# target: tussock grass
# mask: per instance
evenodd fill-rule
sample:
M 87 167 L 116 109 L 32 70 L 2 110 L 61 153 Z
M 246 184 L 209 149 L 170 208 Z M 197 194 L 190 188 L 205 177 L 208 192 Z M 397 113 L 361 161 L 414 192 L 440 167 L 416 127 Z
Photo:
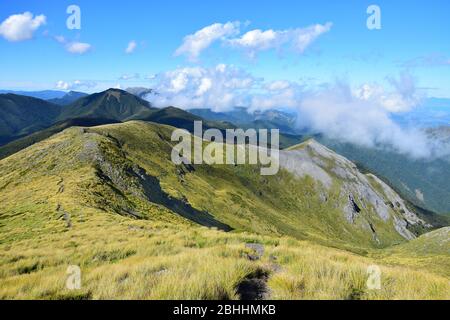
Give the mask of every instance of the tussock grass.
M 276 238 L 245 233 L 227 233 L 203 227 L 176 225 L 147 221 L 135 221 L 119 216 L 108 217 L 101 212 L 86 213 L 85 221 L 77 224 L 68 231 L 43 234 L 36 247 L 33 239 L 20 240 L 12 247 L 4 243 L 0 244 L 0 298 L 7 299 L 239 299 L 237 287 L 246 277 L 265 271 L 269 276 L 267 284 L 270 298 L 275 299 L 449 299 L 450 285 L 447 277 L 407 265 L 390 266 L 383 263 L 383 258 L 371 258 L 286 237 Z M 82 272 L 82 288 L 72 291 L 66 288 L 67 270 L 68 265 L 79 265 Z M 382 272 L 382 290 L 369 290 L 366 284 L 368 276 L 367 267 L 373 264 L 380 265 Z M 260 260 L 252 261 L 247 257 L 251 251 L 245 244 L 258 243 L 264 245 L 264 253 Z
M 275 299 L 450 299 L 450 256 L 440 237 L 423 238 L 388 250 L 375 249 L 371 238 L 365 231 L 346 223 L 341 211 L 336 206 L 339 202 L 336 182 L 327 203 L 321 202 L 311 178 L 297 179 L 285 172 L 273 177 L 260 177 L 258 169 L 245 166 L 195 167 L 193 172 L 173 165 L 170 160 L 169 127 L 134 122 L 88 129 L 73 128 L 0 161 L 0 299 L 239 299 L 238 287 L 246 278 L 267 274 L 268 297 Z M 146 198 L 145 193 L 156 189 L 145 190 L 130 174 L 138 164 L 149 175 L 158 178 L 162 193 L 202 212 L 208 212 L 219 221 L 233 226 L 234 231 L 228 233 L 201 226 Z M 378 264 L 382 271 L 382 290 L 368 290 L 367 285 L 367 266 Z M 80 266 L 83 286 L 78 290 L 66 289 L 67 268 L 72 265 Z M 388 226 L 379 221 L 374 223 L 386 246 L 403 241 Z M 258 260 L 248 258 L 253 254 L 247 243 L 264 245 L 264 255 Z

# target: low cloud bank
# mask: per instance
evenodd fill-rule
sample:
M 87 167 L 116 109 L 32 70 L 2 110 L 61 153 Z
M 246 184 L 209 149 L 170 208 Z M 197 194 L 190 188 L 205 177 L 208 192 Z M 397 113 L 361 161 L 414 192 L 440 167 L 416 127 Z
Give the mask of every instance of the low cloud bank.
M 390 108 L 394 105 L 389 102 L 388 106 L 381 104 L 379 96 L 368 99 L 359 96 L 352 91 L 348 85 L 342 83 L 333 85 L 321 91 L 307 94 L 297 107 L 298 115 L 298 125 L 322 133 L 328 137 L 341 141 L 372 148 L 379 148 L 386 149 L 409 155 L 414 158 L 432 158 L 445 156 L 450 154 L 449 146 L 429 136 L 422 130 L 415 128 L 404 128 L 392 120 Z M 406 108 L 408 104 L 404 101 L 399 102 Z M 401 97 L 394 93 L 396 98 Z M 407 107 L 413 108 L 414 104 Z
M 153 87 L 158 94 L 150 94 L 146 98 L 158 107 L 175 106 L 187 109 L 196 108 L 210 108 L 217 112 L 229 110 L 236 106 L 247 107 L 249 111 L 285 108 L 296 111 L 298 127 L 321 133 L 330 138 L 372 148 L 382 148 L 409 155 L 414 158 L 430 158 L 450 156 L 450 145 L 432 137 L 420 129 L 411 127 L 406 129 L 391 119 L 392 115 L 412 111 L 424 98 L 416 87 L 415 79 L 406 73 L 396 78 L 388 78 L 388 87 L 375 83 L 368 83 L 354 88 L 344 81 L 339 81 L 314 88 L 306 87 L 296 82 L 282 80 L 269 82 L 255 77 L 239 68 L 222 64 L 212 68 L 203 68 L 199 67 L 181 68 L 157 75 L 154 80 Z

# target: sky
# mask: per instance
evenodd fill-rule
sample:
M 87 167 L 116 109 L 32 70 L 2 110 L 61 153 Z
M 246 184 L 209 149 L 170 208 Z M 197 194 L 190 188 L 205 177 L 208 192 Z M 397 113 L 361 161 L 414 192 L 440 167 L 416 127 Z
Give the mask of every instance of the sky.
M 76 88 L 76 83 L 86 82 L 85 92 L 112 86 L 148 86 L 154 75 L 184 67 L 213 67 L 220 64 L 233 65 L 265 81 L 286 80 L 311 85 L 342 79 L 356 85 L 367 83 L 387 83 L 389 78 L 407 71 L 416 78 L 418 85 L 430 95 L 440 97 L 450 97 L 450 42 L 446 30 L 450 30 L 450 3 L 446 1 L 319 1 L 199 1 L 103 1 L 0 0 L 0 21 L 5 22 L 10 16 L 27 12 L 32 14 L 31 23 L 36 22 L 30 36 L 20 40 L 7 39 L 7 31 L 0 31 L 1 72 L 0 87 L 10 89 L 32 89 L 55 88 L 59 80 Z M 271 33 L 264 33 L 308 28 L 319 24 L 327 29 L 303 48 L 292 48 L 289 37 L 264 49 L 250 49 L 238 41 L 247 31 L 258 30 L 269 38 Z M 185 37 L 211 25 L 232 23 L 229 33 L 214 41 L 196 55 L 179 49 Z M 368 5 L 377 4 L 381 10 L 381 30 L 369 30 L 366 25 Z M 81 29 L 69 30 L 66 25 L 68 5 L 77 4 L 81 13 Z M 35 20 L 42 15 L 46 18 L 44 22 Z
M 96 92 L 110 88 L 147 87 L 159 92 L 145 97 L 155 105 L 162 107 L 171 105 L 183 108 L 211 108 L 218 112 L 238 106 L 261 110 L 277 108 L 295 110 L 300 120 L 298 124 L 340 139 L 370 147 L 382 145 L 414 157 L 447 156 L 450 150 L 443 152 L 442 144 L 431 142 L 418 128 L 404 128 L 394 121 L 395 116 L 413 111 L 430 97 L 450 98 L 450 2 L 446 0 L 407 0 L 386 1 L 376 0 L 316 1 L 256 0 L 241 1 L 235 0 L 126 1 L 86 0 L 0 0 L 0 89 L 33 90 L 51 89 Z

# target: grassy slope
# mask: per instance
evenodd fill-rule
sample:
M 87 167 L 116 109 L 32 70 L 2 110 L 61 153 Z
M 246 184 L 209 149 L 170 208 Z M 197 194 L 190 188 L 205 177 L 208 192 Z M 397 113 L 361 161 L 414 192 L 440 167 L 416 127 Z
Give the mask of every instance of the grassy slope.
M 26 96 L 22 96 L 13 94 L 0 94 L 0 144 L 6 143 L 17 138 L 45 128 L 49 126 L 54 122 L 60 111 L 60 106 L 50 103 L 46 101 Z
M 84 127 L 94 126 L 111 123 L 117 123 L 116 120 L 93 118 L 79 118 L 59 122 L 48 128 L 31 134 L 19 139 L 18 139 L 0 147 L 0 159 L 7 157 L 36 143 L 48 138 L 53 135 L 73 126 L 86 126 Z
M 445 276 L 450 277 L 449 259 L 450 251 L 450 227 L 445 227 L 425 234 L 409 242 L 390 248 L 381 254 L 380 256 L 384 258 L 384 261 L 392 265 L 401 263 L 406 264 L 420 268 L 427 268 L 434 272 Z
M 355 162 L 363 164 L 366 168 L 387 180 L 405 197 L 417 206 L 424 207 L 435 212 L 446 214 L 450 212 L 450 202 L 446 199 L 450 199 L 450 190 L 448 182 L 450 178 L 450 162 L 446 159 L 424 160 L 415 160 L 405 155 L 383 150 L 377 150 L 329 140 L 323 138 L 319 140 L 322 143 L 342 155 Z M 416 195 L 416 190 L 423 194 L 425 200 L 418 199 Z
M 346 223 L 340 207 L 346 201 L 339 194 L 339 180 L 335 178 L 335 185 L 329 196 L 331 200 L 326 202 L 321 201 L 316 183 L 310 177 L 296 178 L 282 170 L 276 176 L 260 176 L 258 166 L 237 166 L 229 165 L 183 167 L 173 165 L 170 159 L 172 145 L 168 143 L 172 129 L 166 127 L 136 122 L 131 122 L 121 125 L 98 127 L 90 130 L 106 136 L 113 137 L 132 163 L 141 167 L 150 175 L 158 178 L 163 189 L 172 197 L 178 199 L 187 199 L 189 204 L 201 211 L 212 213 L 219 220 L 234 228 L 272 235 L 288 235 L 301 239 L 311 239 L 331 245 L 342 246 L 351 243 L 353 248 L 373 246 L 372 236 L 364 230 L 352 226 Z M 389 227 L 382 224 L 380 219 L 373 221 L 378 230 L 384 246 L 400 242 L 404 240 Z M 114 158 L 114 162 L 122 162 L 124 159 Z M 119 154 L 113 145 L 113 154 Z
M 117 89 L 107 89 L 109 90 L 83 97 L 64 107 L 58 118 L 60 121 L 77 118 L 93 118 L 114 119 L 118 121 L 124 121 L 130 118 L 142 117 L 156 110 L 155 108 L 152 108 L 149 102 L 139 98 L 125 91 Z
M 445 275 L 424 271 L 424 265 L 417 266 L 404 259 L 395 262 L 396 266 L 382 267 L 384 283 L 382 291 L 368 291 L 365 287 L 366 269 L 373 259 L 299 240 L 304 239 L 361 252 L 363 246 L 370 257 L 373 251 L 364 235 L 339 239 L 340 223 L 331 208 L 323 207 L 315 197 L 310 179 L 298 180 L 283 172 L 279 177 L 263 178 L 253 172 L 257 168 L 228 166 L 212 167 L 197 166 L 193 168 L 172 165 L 169 158 L 171 146 L 167 141 L 170 131 L 168 127 L 136 122 L 87 129 L 73 128 L 31 147 L 0 162 L 0 297 L 39 298 L 237 298 L 236 287 L 244 278 L 262 272 L 271 274 L 268 284 L 273 298 L 448 298 L 449 285 Z M 194 207 L 204 225 L 212 224 L 206 210 L 216 218 L 237 230 L 227 233 L 200 227 L 179 215 L 189 213 L 186 207 Z M 64 289 L 65 271 L 69 264 L 81 265 L 84 285 L 81 291 L 71 292 Z M 252 262 L 247 259 L 245 245 L 249 242 L 263 243 L 267 249 L 261 261 Z M 138 169 L 144 169 L 151 184 L 143 189 L 135 172 L 142 173 Z M 148 201 L 148 190 L 159 196 L 163 194 L 172 202 L 167 204 L 157 197 L 154 202 Z M 157 177 L 162 192 L 156 189 L 155 181 L 149 177 Z M 384 256 L 376 263 L 392 263 Z M 169 210 L 158 202 L 170 205 L 177 204 Z M 431 257 L 427 263 L 432 266 L 435 262 Z M 448 255 L 444 261 L 448 270 Z

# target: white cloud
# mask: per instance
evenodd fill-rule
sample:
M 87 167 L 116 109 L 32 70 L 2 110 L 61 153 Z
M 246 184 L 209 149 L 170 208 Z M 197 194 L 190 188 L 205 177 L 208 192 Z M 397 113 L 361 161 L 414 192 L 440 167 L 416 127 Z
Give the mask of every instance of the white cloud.
M 448 149 L 443 150 L 442 145 L 431 139 L 419 130 L 400 127 L 391 117 L 392 113 L 403 112 L 413 109 L 422 100 L 413 78 L 406 73 L 397 78 L 390 78 L 386 87 L 376 83 L 366 84 L 353 89 L 349 84 L 341 82 L 319 86 L 312 89 L 297 82 L 281 80 L 266 82 L 253 76 L 242 69 L 220 63 L 217 67 L 208 68 L 194 67 L 177 69 L 158 74 L 154 80 L 154 88 L 158 95 L 148 95 L 147 99 L 158 107 L 174 106 L 186 109 L 197 108 L 210 108 L 216 111 L 225 111 L 237 106 L 247 107 L 249 111 L 286 108 L 296 111 L 298 115 L 298 125 L 329 137 L 363 146 L 388 149 L 415 157 L 435 157 L 450 154 Z
M 299 123 L 302 127 L 310 128 L 327 136 L 338 140 L 372 148 L 385 148 L 414 157 L 428 157 L 436 152 L 429 140 L 423 132 L 413 129 L 402 128 L 391 119 L 390 113 L 379 101 L 377 97 L 370 98 L 355 96 L 347 83 L 337 83 L 320 91 L 305 93 L 303 98 L 297 107 Z
M 212 80 L 209 78 L 202 78 L 196 94 L 197 96 L 201 96 L 210 90 L 212 86 Z
M 125 51 L 128 54 L 130 54 L 134 52 L 137 47 L 137 45 L 136 40 L 135 42 L 134 40 L 129 42 L 127 47 Z
M 321 35 L 331 30 L 332 24 L 331 22 L 327 22 L 325 25 L 318 24 L 301 29 L 302 28 L 295 29 L 291 31 L 292 35 L 293 45 L 294 49 L 300 53 L 303 53 L 306 49 L 308 47 Z
M 97 86 L 97 83 L 92 81 L 84 81 L 76 80 L 72 82 L 68 82 L 61 80 L 55 84 L 56 89 L 63 90 L 73 90 L 82 89 L 80 88 L 88 89 L 93 88 Z
M 64 81 L 61 80 L 57 82 L 55 87 L 58 89 L 64 90 L 68 90 L 70 85 L 70 84 Z
M 54 37 L 54 38 L 58 43 L 63 44 L 66 50 L 67 51 L 73 54 L 83 54 L 91 50 L 92 46 L 88 43 L 86 43 L 75 41 L 71 41 L 67 39 L 63 36 L 59 35 Z
M 33 37 L 33 33 L 41 26 L 46 24 L 46 15 L 39 15 L 33 18 L 33 14 L 29 12 L 23 12 L 25 13 L 12 15 L 10 16 L 0 24 L 0 33 L 6 40 L 14 42 L 22 41 L 31 39 Z
M 237 106 L 243 106 L 248 104 L 246 92 L 252 88 L 258 80 L 242 70 L 232 66 L 221 64 L 211 68 L 192 67 L 190 68 L 181 68 L 156 75 L 154 89 L 160 95 L 149 95 L 147 98 L 156 106 L 163 107 L 172 105 L 187 109 L 194 108 L 202 108 L 209 107 L 215 110 L 225 110 Z
M 145 78 L 143 79 L 148 80 L 154 80 L 157 76 L 154 74 L 149 74 L 143 77 Z
M 228 22 L 224 24 L 220 23 L 215 23 L 199 30 L 193 34 L 189 35 L 185 37 L 182 44 L 175 52 L 175 56 L 185 55 L 192 61 L 196 61 L 203 50 L 209 47 L 215 41 L 226 37 L 235 35 L 239 33 L 239 22 Z
M 133 74 L 125 74 L 120 77 L 119 76 L 119 80 L 133 80 L 140 79 L 140 75 L 139 73 L 135 73 Z
M 388 79 L 393 89 L 389 91 L 380 85 L 376 84 L 365 84 L 353 90 L 353 94 L 359 99 L 367 101 L 375 101 L 389 112 L 394 113 L 410 111 L 413 108 L 420 102 L 423 97 L 422 96 L 417 89 L 414 78 L 409 73 L 402 73 L 398 80 L 394 78 L 390 77 Z
M 211 46 L 214 42 L 219 40 L 228 46 L 245 50 L 251 58 L 255 57 L 258 52 L 273 49 L 281 50 L 285 45 L 295 52 L 302 54 L 319 36 L 331 30 L 332 23 L 328 22 L 324 24 L 316 24 L 304 28 L 300 28 L 281 30 L 274 30 L 270 29 L 265 31 L 258 29 L 252 30 L 247 32 L 241 36 L 237 37 L 240 33 L 240 22 L 228 22 L 224 24 L 218 23 L 213 24 L 185 37 L 181 46 L 175 52 L 175 56 L 186 55 L 190 61 L 197 61 L 202 51 Z
M 67 51 L 74 54 L 83 54 L 89 51 L 92 47 L 89 43 L 77 42 L 70 42 L 65 45 Z
M 266 89 L 270 91 L 277 91 L 281 90 L 286 89 L 290 86 L 290 83 L 287 81 L 282 80 L 278 80 L 269 83 L 266 85 Z
M 233 46 L 240 47 L 253 51 L 254 50 L 265 50 L 273 48 L 279 46 L 281 39 L 282 41 L 281 37 L 284 32 L 275 31 L 271 30 L 263 31 L 258 29 L 247 32 L 241 38 L 235 39 L 230 40 L 230 42 Z
M 273 49 L 281 50 L 284 46 L 288 46 L 298 53 L 302 53 L 321 35 L 331 30 L 332 24 L 333 23 L 329 22 L 323 25 L 317 24 L 304 28 L 300 28 L 274 31 L 272 29 L 264 31 L 258 29 L 249 31 L 239 38 L 231 39 L 227 41 L 230 46 L 245 50 L 252 59 L 258 52 Z

